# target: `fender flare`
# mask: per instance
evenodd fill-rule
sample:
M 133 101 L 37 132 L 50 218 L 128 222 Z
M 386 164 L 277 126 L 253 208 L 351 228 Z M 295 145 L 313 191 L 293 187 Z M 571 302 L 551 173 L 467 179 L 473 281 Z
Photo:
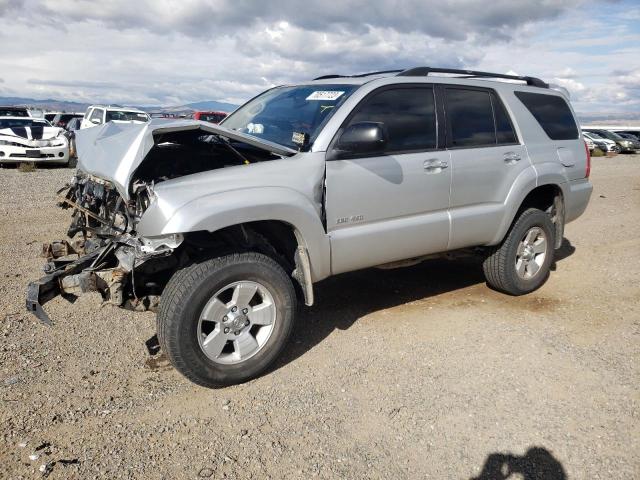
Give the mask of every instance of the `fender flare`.
M 164 205 L 160 197 L 148 207 L 137 226 L 138 233 L 143 236 L 155 236 L 202 231 L 214 232 L 227 227 L 255 221 L 280 221 L 293 227 L 298 244 L 306 250 L 310 269 L 307 276 L 314 282 L 324 279 L 330 275 L 330 241 L 321 222 L 320 215 L 310 200 L 297 191 L 282 187 L 257 187 L 219 192 L 199 197 L 189 201 L 174 209 Z
M 513 184 L 511 189 L 505 200 L 505 214 L 496 234 L 492 240 L 488 245 L 497 245 L 504 239 L 515 219 L 515 217 L 526 197 L 534 190 L 539 187 L 546 185 L 553 185 L 559 187 L 562 192 L 563 202 L 566 197 L 567 180 L 564 174 L 563 169 L 558 167 L 557 163 L 551 162 L 540 164 L 536 164 L 522 172 Z

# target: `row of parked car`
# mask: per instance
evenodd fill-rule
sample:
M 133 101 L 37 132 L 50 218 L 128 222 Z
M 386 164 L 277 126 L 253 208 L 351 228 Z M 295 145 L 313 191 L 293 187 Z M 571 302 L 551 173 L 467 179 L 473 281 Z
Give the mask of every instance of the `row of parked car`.
M 640 150 L 640 127 L 633 128 L 631 127 L 612 127 L 606 128 L 584 127 L 582 130 L 583 136 L 590 151 L 598 149 L 605 153 L 634 153 Z
M 143 123 L 155 118 L 167 119 L 190 118 L 211 123 L 218 123 L 226 117 L 228 113 L 204 111 L 193 112 L 189 117 L 185 115 L 178 116 L 164 112 L 149 114 L 139 109 L 112 105 L 91 105 L 85 113 L 61 112 L 45 112 L 42 117 L 34 117 L 26 107 L 0 106 L 0 163 L 44 162 L 69 165 L 76 158 L 75 139 L 75 131 L 90 128 L 109 122 L 120 123 Z

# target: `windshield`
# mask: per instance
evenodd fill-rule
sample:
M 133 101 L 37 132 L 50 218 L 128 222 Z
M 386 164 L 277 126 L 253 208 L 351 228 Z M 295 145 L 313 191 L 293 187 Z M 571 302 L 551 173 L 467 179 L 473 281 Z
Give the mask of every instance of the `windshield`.
M 27 117 L 29 116 L 26 109 L 6 108 L 4 108 L 0 107 L 0 116 L 8 116 L 23 117 Z
M 307 150 L 331 115 L 359 85 L 329 85 L 325 84 L 288 87 L 278 87 L 265 92 L 238 109 L 221 124 L 225 127 L 231 129 L 298 150 Z
M 65 123 L 71 120 L 71 119 L 80 117 L 82 115 L 72 114 L 60 114 L 62 115 L 58 115 L 53 119 L 56 121 L 61 122 L 65 122 Z
M 9 119 L 0 119 L 0 129 L 16 127 L 29 127 L 36 126 L 47 127 L 51 126 L 50 123 L 45 120 L 40 119 L 26 118 L 13 118 Z
M 106 122 L 111 121 L 135 121 L 146 122 L 148 121 L 148 117 L 145 113 L 128 111 L 107 111 L 106 116 Z
M 622 138 L 618 135 L 612 132 L 608 131 L 602 131 L 597 133 L 602 137 L 605 138 L 612 140 L 621 140 Z

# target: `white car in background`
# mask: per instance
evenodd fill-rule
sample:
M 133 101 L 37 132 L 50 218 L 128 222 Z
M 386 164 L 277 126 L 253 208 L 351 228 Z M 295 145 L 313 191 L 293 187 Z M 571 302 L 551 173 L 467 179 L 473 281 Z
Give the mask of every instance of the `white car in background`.
M 589 149 L 590 152 L 593 152 L 594 149 L 595 151 L 596 145 L 592 140 L 585 136 L 584 135 L 584 139 L 588 149 Z
M 583 136 L 585 140 L 589 140 L 593 142 L 595 146 L 599 148 L 606 153 L 610 152 L 619 153 L 620 149 L 618 145 L 613 141 L 605 138 L 595 133 L 591 132 L 582 131 Z
M 31 162 L 65 164 L 69 163 L 69 144 L 67 139 L 64 135 L 65 129 L 51 126 L 49 122 L 43 119 L 28 117 L 16 117 L 2 116 L 0 120 L 0 163 L 16 163 Z
M 150 120 L 149 114 L 139 109 L 108 105 L 92 105 L 87 110 L 82 120 L 80 129 L 88 128 L 103 124 L 112 121 L 116 123 L 144 123 Z

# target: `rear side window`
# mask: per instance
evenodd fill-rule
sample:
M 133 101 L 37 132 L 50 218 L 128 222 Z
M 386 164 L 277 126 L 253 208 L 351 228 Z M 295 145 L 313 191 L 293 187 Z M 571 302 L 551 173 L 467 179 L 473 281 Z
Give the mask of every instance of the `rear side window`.
M 446 104 L 446 114 L 452 147 L 465 147 L 495 145 L 496 141 L 495 128 L 490 93 L 486 91 L 454 88 L 445 88 Z
M 349 122 L 349 125 L 361 122 L 382 122 L 387 130 L 388 138 L 386 153 L 419 150 L 435 149 L 437 144 L 434 95 L 432 87 L 413 87 L 407 88 L 387 89 L 374 93 L 365 99 Z
M 515 94 L 536 119 L 550 139 L 555 140 L 570 140 L 578 138 L 578 130 L 574 119 L 570 109 L 565 100 L 559 96 L 535 93 L 516 91 Z

